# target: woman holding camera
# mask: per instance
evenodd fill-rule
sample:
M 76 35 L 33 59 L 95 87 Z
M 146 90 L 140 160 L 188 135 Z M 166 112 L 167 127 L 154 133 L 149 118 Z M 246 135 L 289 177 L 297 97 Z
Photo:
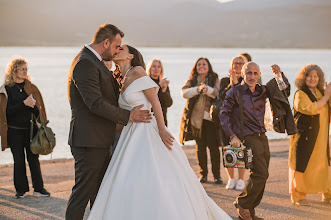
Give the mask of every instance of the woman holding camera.
M 207 179 L 208 170 L 207 165 L 207 146 L 209 149 L 212 166 L 212 170 L 214 177 L 215 184 L 222 184 L 223 182 L 220 176 L 220 157 L 219 144 L 216 136 L 217 134 L 215 126 L 211 120 L 209 112 L 213 101 L 219 91 L 219 84 L 218 75 L 214 72 L 210 63 L 207 58 L 202 57 L 197 60 L 192 69 L 190 77 L 183 87 L 181 93 L 183 98 L 187 99 L 181 120 L 180 127 L 180 141 L 183 145 L 185 141 L 194 139 L 196 142 L 196 148 L 198 161 L 200 168 L 200 182 L 205 183 Z
M 301 69 L 296 78 L 296 85 L 298 88 L 294 96 L 294 117 L 298 129 L 298 133 L 291 136 L 290 140 L 289 163 L 289 177 L 291 200 L 294 205 L 308 205 L 309 203 L 305 200 L 306 194 L 315 194 L 322 193 L 322 202 L 331 203 L 331 185 L 330 158 L 329 135 L 331 96 L 331 83 L 327 84 L 325 81 L 324 74 L 320 67 L 310 63 Z M 325 83 L 326 85 L 324 90 Z
M 45 190 L 42 177 L 39 160 L 39 155 L 32 154 L 30 147 L 30 139 L 31 115 L 40 116 L 43 120 L 47 120 L 43 100 L 41 94 L 36 86 L 30 82 L 30 78 L 27 73 L 27 60 L 20 58 L 11 61 L 7 68 L 4 85 L 1 86 L 0 91 L 0 105 L 1 109 L 0 126 L 1 145 L 3 150 L 10 146 L 14 161 L 14 183 L 16 191 L 15 198 L 23 198 L 29 190 L 29 186 L 26 173 L 25 153 L 29 164 L 32 180 L 34 190 L 33 194 L 37 196 L 50 196 L 50 193 Z
M 172 105 L 173 101 L 170 94 L 169 85 L 169 80 L 166 79 L 168 78 L 163 78 L 164 76 L 163 66 L 161 61 L 157 59 L 152 59 L 149 63 L 147 67 L 147 72 L 148 74 L 151 78 L 160 88 L 158 92 L 158 97 L 161 104 L 161 106 L 165 123 L 166 127 L 167 125 L 167 108 L 168 108 Z

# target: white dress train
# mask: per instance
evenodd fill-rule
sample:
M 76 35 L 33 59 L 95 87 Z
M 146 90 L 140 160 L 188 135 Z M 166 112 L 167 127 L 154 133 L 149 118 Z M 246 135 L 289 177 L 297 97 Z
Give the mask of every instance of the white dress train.
M 231 219 L 206 193 L 192 169 L 179 143 L 175 141 L 171 152 L 166 148 L 159 135 L 156 120 L 153 115 L 152 123 L 137 123 L 129 122 L 124 128 L 122 132 L 117 146 L 104 177 L 92 209 L 89 215 L 90 220 L 108 219 L 114 220 L 212 220 Z M 149 88 L 159 88 L 148 76 L 144 76 L 133 81 L 119 98 L 119 104 L 121 108 L 130 110 L 135 106 L 144 104 L 143 109 L 151 110 L 151 105 L 142 91 Z

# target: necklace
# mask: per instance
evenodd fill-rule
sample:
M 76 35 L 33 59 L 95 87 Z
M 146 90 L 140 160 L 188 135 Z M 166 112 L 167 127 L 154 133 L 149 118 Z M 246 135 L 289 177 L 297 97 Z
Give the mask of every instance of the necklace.
M 121 84 L 125 83 L 124 82 L 124 80 L 127 74 L 133 67 L 134 66 L 130 66 L 129 68 L 124 75 L 121 81 Z
M 24 85 L 21 87 L 23 88 L 19 87 L 15 82 L 16 87 L 18 88 L 21 93 L 22 93 Z

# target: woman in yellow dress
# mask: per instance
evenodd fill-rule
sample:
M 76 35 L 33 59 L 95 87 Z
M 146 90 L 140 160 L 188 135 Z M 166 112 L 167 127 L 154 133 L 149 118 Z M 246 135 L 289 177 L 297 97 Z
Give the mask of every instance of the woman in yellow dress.
M 320 67 L 316 65 L 310 64 L 302 68 L 296 78 L 296 85 L 298 88 L 294 96 L 294 115 L 298 130 L 297 134 L 291 136 L 290 140 L 289 163 L 289 186 L 292 203 L 296 205 L 310 205 L 305 199 L 306 194 L 317 194 L 322 193 L 322 202 L 331 203 L 331 178 L 329 164 L 330 166 L 330 159 L 329 136 L 331 83 L 327 84 L 325 82 L 324 74 Z M 325 84 L 327 88 L 324 89 Z

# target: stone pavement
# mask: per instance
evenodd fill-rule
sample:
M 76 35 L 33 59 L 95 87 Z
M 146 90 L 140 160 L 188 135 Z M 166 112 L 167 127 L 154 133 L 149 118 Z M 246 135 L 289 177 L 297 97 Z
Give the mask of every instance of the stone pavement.
M 25 219 L 64 219 L 64 214 L 68 197 L 70 196 L 71 190 L 74 183 L 74 164 L 72 159 L 68 160 L 59 160 L 41 161 L 41 166 L 45 184 L 45 188 L 51 193 L 51 197 L 43 198 L 32 196 L 32 189 L 30 175 L 29 173 L 30 191 L 24 199 L 14 199 L 15 192 L 13 184 L 13 165 L 0 166 L 0 220 Z M 287 164 L 288 152 L 288 140 L 277 140 L 275 141 L 270 141 L 271 157 L 270 170 L 270 176 L 267 183 L 263 200 L 256 210 L 258 215 L 270 220 L 297 219 L 303 220 L 310 219 L 331 219 L 331 204 L 321 203 L 321 195 L 308 195 L 307 198 L 311 204 L 309 207 L 299 207 L 291 204 L 288 189 L 288 168 Z M 226 173 L 222 166 L 221 175 L 224 181 L 223 185 L 214 185 L 211 174 L 207 177 L 211 180 L 203 185 L 210 197 L 224 210 L 233 218 L 237 219 L 236 211 L 232 203 L 240 192 L 233 190 L 227 190 L 224 188 L 227 181 Z M 195 154 L 195 150 L 194 146 L 185 146 L 183 147 L 193 169 L 198 174 L 198 166 Z M 88 207 L 84 218 L 86 219 L 89 212 Z M 248 176 L 248 172 L 246 172 L 246 181 Z

